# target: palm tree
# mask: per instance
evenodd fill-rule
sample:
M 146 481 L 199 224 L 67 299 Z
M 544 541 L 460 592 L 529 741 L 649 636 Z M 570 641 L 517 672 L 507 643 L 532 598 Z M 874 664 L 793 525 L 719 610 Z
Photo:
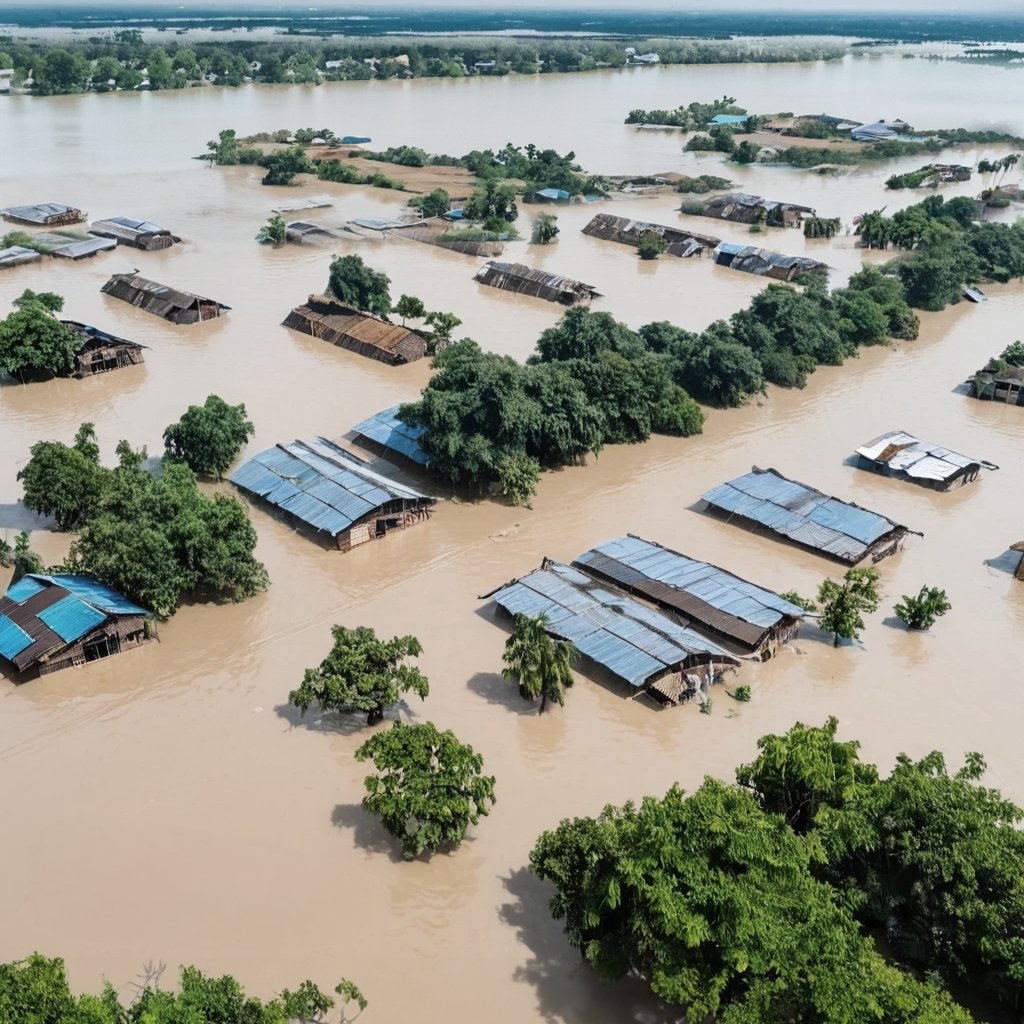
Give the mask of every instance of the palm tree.
M 534 616 L 519 613 L 514 616 L 513 631 L 506 643 L 503 655 L 505 666 L 501 672 L 504 678 L 518 685 L 520 694 L 524 699 L 532 701 L 540 699 L 539 713 L 543 713 L 549 701 L 564 706 L 564 689 L 573 685 L 571 666 L 577 655 L 576 647 L 568 641 L 553 639 L 546 630 L 547 618 L 543 613 Z

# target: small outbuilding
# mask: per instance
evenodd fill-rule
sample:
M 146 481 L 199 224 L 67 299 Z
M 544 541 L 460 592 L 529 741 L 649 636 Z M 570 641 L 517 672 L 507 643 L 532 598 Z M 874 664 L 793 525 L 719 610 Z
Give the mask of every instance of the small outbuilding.
M 107 586 L 89 577 L 70 574 L 51 575 L 29 574 L 14 583 L 0 599 L 0 656 L 12 665 L 16 673 L 27 677 L 31 673 L 42 675 L 105 658 L 140 645 L 148 639 L 146 625 L 150 613 Z
M 114 275 L 101 287 L 101 291 L 175 324 L 187 325 L 216 318 L 231 308 L 212 299 L 175 289 L 144 278 L 136 273 Z
M 366 462 L 323 437 L 279 445 L 255 455 L 228 478 L 242 490 L 261 499 L 319 535 L 328 537 L 343 552 L 368 541 L 382 538 L 396 529 L 403 529 L 429 519 L 431 506 L 437 501 L 371 470 Z
M 680 704 L 714 683 L 725 669 L 738 667 L 739 659 L 690 628 L 567 565 L 545 558 L 540 568 L 490 593 L 499 609 L 511 617 L 518 613 L 547 616 L 546 630 L 552 636 L 573 643 L 591 669 L 626 685 L 634 697 L 645 693 L 660 704 Z
M 790 283 L 799 273 L 828 274 L 828 266 L 824 263 L 808 257 L 792 256 L 751 246 L 722 242 L 714 249 L 713 258 L 717 265 Z
M 577 558 L 572 566 L 597 579 L 603 580 L 647 601 L 746 653 L 768 660 L 781 644 L 793 637 L 808 612 L 772 591 L 757 586 L 714 565 L 697 560 L 631 534 L 598 545 Z
M 148 251 L 165 249 L 182 240 L 167 229 L 150 222 L 122 216 L 92 222 L 90 228 L 91 234 L 114 239 L 120 244 Z
M 21 246 L 12 246 L 0 249 L 0 269 L 8 268 L 41 260 L 41 254 L 33 249 Z
M 1024 366 L 1016 366 L 1001 359 L 991 359 L 986 366 L 967 381 L 967 391 L 971 396 L 981 400 L 995 401 L 1017 406 L 1024 406 Z
M 79 209 L 59 203 L 44 203 L 35 205 L 10 207 L 0 211 L 3 217 L 9 221 L 47 227 L 77 224 L 85 220 L 87 215 Z
M 284 326 L 362 355 L 394 366 L 412 362 L 424 357 L 427 346 L 424 337 L 412 329 L 395 324 L 384 318 L 358 310 L 326 295 L 309 296 L 308 302 L 292 310 L 283 322 Z
M 668 244 L 667 253 L 682 257 L 701 255 L 706 248 L 713 248 L 721 243 L 721 239 L 700 234 L 684 229 L 601 213 L 596 215 L 581 231 L 587 235 L 635 247 L 644 235 L 655 234 Z
M 905 431 L 892 431 L 878 437 L 857 449 L 859 467 L 883 475 L 911 482 L 937 490 L 947 491 L 976 480 L 982 468 L 999 469 L 995 464 L 981 459 L 973 459 L 929 442 L 922 441 Z
M 1021 557 L 1017 565 L 1014 575 L 1017 580 L 1024 581 L 1024 540 L 1011 545 L 1010 551 L 1021 553 Z
M 754 467 L 751 472 L 712 489 L 701 496 L 709 512 L 756 532 L 765 531 L 805 549 L 851 566 L 870 556 L 874 563 L 898 551 L 910 529 L 868 509 L 827 495 L 809 486 L 786 478 L 775 470 Z
M 76 366 L 73 376 L 77 378 L 83 378 L 123 367 L 144 363 L 143 350 L 145 346 L 110 334 L 95 327 L 71 320 L 61 320 L 63 324 L 78 334 L 83 345 L 76 358 Z
M 32 243 L 47 255 L 76 261 L 85 258 L 90 258 L 102 252 L 117 248 L 117 241 L 88 234 L 77 236 L 71 233 L 65 234 L 54 232 L 40 232 L 33 236 Z
M 814 208 L 787 202 L 770 200 L 763 197 L 746 193 L 732 192 L 710 198 L 705 203 L 701 215 L 736 223 L 751 224 L 763 222 L 770 226 L 785 227 L 798 227 L 802 224 L 804 215 L 814 216 L 816 212 Z
M 486 285 L 519 294 L 524 294 L 566 305 L 589 301 L 600 294 L 595 287 L 576 280 L 528 267 L 522 264 L 490 261 L 476 273 L 475 280 Z
M 398 418 L 399 406 L 394 406 L 365 419 L 351 428 L 362 444 L 389 460 L 399 462 L 406 461 L 421 469 L 429 465 L 429 457 L 419 442 L 426 430 L 421 424 L 410 426 Z
M 567 204 L 570 202 L 571 196 L 569 192 L 565 190 L 556 188 L 544 188 L 524 194 L 524 202 L 528 203 Z

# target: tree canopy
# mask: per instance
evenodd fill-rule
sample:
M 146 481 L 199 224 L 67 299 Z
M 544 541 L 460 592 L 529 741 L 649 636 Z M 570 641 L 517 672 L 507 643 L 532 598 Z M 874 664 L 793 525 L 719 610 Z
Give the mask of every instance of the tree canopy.
M 450 730 L 441 733 L 432 722 L 408 726 L 396 721 L 390 729 L 378 732 L 355 751 L 357 761 L 372 760 L 376 773 L 365 778 L 367 794 L 362 801 L 367 810 L 380 818 L 385 829 L 399 841 L 405 858 L 410 859 L 441 848 L 458 848 L 469 827 L 488 814 L 494 801 L 494 777 L 482 775 L 483 759 L 470 746 L 460 743 Z
M 13 302 L 15 309 L 0 322 L 0 371 L 22 381 L 69 375 L 75 370 L 75 358 L 82 346 L 80 336 L 58 320 L 56 314 L 63 309 L 63 298 L 51 292 L 38 293 L 27 289 Z
M 823 631 L 833 633 L 833 645 L 838 647 L 840 639 L 858 639 L 865 624 L 862 615 L 872 613 L 877 609 L 880 599 L 878 588 L 879 575 L 876 570 L 868 568 L 850 568 L 844 575 L 842 582 L 826 579 L 819 585 L 818 602 L 821 607 L 819 626 Z
M 375 271 L 366 265 L 360 256 L 352 254 L 335 258 L 330 265 L 327 291 L 331 295 L 356 309 L 385 316 L 391 311 L 390 278 L 382 272 Z
M 220 479 L 248 440 L 254 435 L 255 427 L 247 417 L 245 404 L 230 405 L 217 395 L 211 393 L 202 406 L 190 405 L 179 421 L 167 427 L 164 432 L 165 457 L 171 461 L 185 463 L 194 473 Z
M 547 619 L 543 613 L 535 616 L 518 613 L 514 616 L 513 630 L 506 643 L 503 655 L 502 676 L 517 685 L 521 696 L 530 701 L 540 700 L 538 713 L 543 713 L 549 701 L 564 707 L 564 690 L 574 685 L 570 666 L 577 655 L 576 647 L 568 641 L 555 639 L 547 631 Z

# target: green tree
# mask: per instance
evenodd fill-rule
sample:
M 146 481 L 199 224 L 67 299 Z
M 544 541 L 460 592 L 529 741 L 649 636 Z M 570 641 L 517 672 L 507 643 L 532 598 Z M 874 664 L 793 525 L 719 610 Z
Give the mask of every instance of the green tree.
M 503 677 L 517 685 L 521 696 L 532 702 L 540 699 L 539 713 L 543 713 L 549 701 L 564 707 L 565 689 L 574 685 L 570 666 L 577 655 L 576 647 L 568 641 L 554 639 L 547 631 L 547 617 L 543 614 L 531 615 L 515 614 L 513 630 L 506 643 L 503 655 Z
M 928 630 L 936 620 L 951 609 L 951 605 L 944 590 L 923 585 L 917 595 L 903 595 L 901 601 L 894 606 L 895 615 L 910 629 L 917 630 Z
M 163 435 L 165 446 L 165 457 L 171 461 L 185 463 L 195 473 L 220 479 L 246 443 L 254 435 L 255 427 L 247 417 L 245 404 L 230 405 L 217 395 L 210 394 L 202 406 L 190 405 L 179 421 L 166 428 Z
M 120 63 L 112 56 L 107 55 L 99 58 L 94 65 L 91 77 L 92 88 L 97 91 L 107 91 L 116 86 L 116 79 L 122 70 Z
M 416 196 L 410 199 L 408 205 L 413 208 L 418 210 L 423 218 L 431 218 L 438 217 L 448 212 L 451 208 L 451 199 L 449 194 L 446 190 L 438 188 L 425 195 Z
M 29 460 L 16 477 L 23 485 L 23 504 L 31 511 L 54 518 L 57 529 L 63 531 L 78 529 L 95 514 L 106 483 L 105 478 L 107 471 L 98 465 L 98 450 L 93 424 L 87 423 L 81 426 L 71 447 L 59 442 L 38 442 L 31 447 Z
M 426 309 L 422 301 L 417 297 L 403 294 L 390 311 L 402 317 L 402 324 L 404 327 L 407 319 L 418 319 L 426 316 Z
M 256 162 L 267 171 L 261 180 L 262 185 L 290 185 L 295 175 L 302 173 L 314 173 L 315 169 L 307 156 L 303 147 L 298 145 L 264 155 Z
M 430 348 L 433 353 L 441 351 L 451 343 L 454 330 L 463 323 L 454 313 L 438 311 L 426 313 L 425 323 L 431 330 Z
M 531 498 L 535 495 L 540 473 L 539 463 L 532 457 L 521 452 L 504 453 L 498 460 L 496 469 L 503 496 L 516 506 L 524 505 L 529 508 Z
M 12 584 L 28 574 L 35 574 L 44 572 L 45 566 L 40 557 L 31 550 L 29 534 L 25 531 L 21 531 L 17 536 L 13 548 L 4 538 L 0 538 L 0 567 L 8 568 L 13 566 Z
M 833 633 L 833 645 L 838 647 L 840 639 L 859 639 L 860 632 L 865 626 L 862 615 L 875 612 L 881 599 L 877 588 L 879 577 L 877 570 L 867 568 L 850 568 L 845 574 L 841 583 L 831 579 L 824 580 L 819 587 L 818 600 L 821 610 L 819 625 L 823 631 Z
M 440 732 L 432 723 L 406 725 L 396 722 L 390 729 L 376 733 L 355 752 L 357 761 L 372 760 L 376 773 L 365 778 L 367 794 L 362 801 L 368 811 L 380 818 L 385 829 L 399 841 L 405 858 L 411 859 L 442 847 L 458 848 L 469 826 L 477 824 L 481 816 L 486 816 L 494 802 L 494 777 L 482 775 L 483 759 L 470 746 L 460 743 L 451 731 Z
M 386 274 L 372 270 L 358 255 L 346 255 L 334 259 L 330 265 L 327 292 L 342 302 L 360 310 L 384 316 L 391 310 L 390 279 Z
M 667 250 L 667 244 L 662 236 L 654 232 L 648 231 L 641 236 L 637 244 L 637 253 L 640 258 L 644 260 L 654 260 Z
M 516 202 L 516 192 L 512 186 L 501 184 L 490 178 L 481 186 L 476 189 L 463 207 L 464 216 L 471 220 L 511 222 L 518 217 L 518 208 Z
M 394 637 L 388 641 L 379 641 L 373 628 L 361 627 L 352 630 L 342 626 L 333 626 L 332 631 L 334 643 L 331 651 L 316 669 L 306 669 L 301 685 L 289 694 L 289 701 L 304 715 L 314 702 L 326 712 L 367 711 L 367 724 L 372 725 L 382 720 L 386 709 L 398 703 L 402 694 L 411 691 L 424 700 L 429 691 L 428 681 L 419 669 L 406 663 L 406 659 L 417 657 L 423 652 L 419 641 L 413 636 Z
M 546 213 L 542 213 L 534 220 L 531 237 L 531 241 L 535 244 L 547 245 L 556 238 L 559 232 L 556 216 Z
M 275 248 L 283 246 L 287 240 L 287 225 L 280 213 L 273 213 L 265 225 L 261 226 L 255 240 L 261 244 L 272 244 Z
M 177 88 L 180 83 L 173 67 L 171 60 L 164 49 L 157 47 L 151 51 L 147 59 L 147 70 L 151 90 L 163 90 Z
M 16 308 L 0 322 L 0 371 L 22 381 L 69 375 L 75 370 L 75 359 L 82 346 L 80 336 L 60 322 L 55 315 L 63 308 L 63 299 L 53 293 L 25 290 L 13 303 Z
M 91 66 L 83 57 L 64 48 L 59 47 L 48 50 L 37 58 L 37 62 L 33 68 L 33 92 L 39 95 L 58 95 L 79 92 L 84 90 L 91 73 Z

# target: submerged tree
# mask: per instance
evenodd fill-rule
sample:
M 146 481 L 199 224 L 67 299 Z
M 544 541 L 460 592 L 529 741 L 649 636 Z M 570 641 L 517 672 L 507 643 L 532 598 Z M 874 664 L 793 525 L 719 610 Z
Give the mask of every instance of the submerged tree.
M 449 194 L 445 189 L 437 188 L 427 194 L 416 196 L 410 199 L 408 205 L 412 208 L 418 210 L 423 218 L 435 218 L 447 213 L 451 208 L 451 199 Z
M 388 730 L 378 732 L 355 752 L 357 761 L 372 760 L 377 774 L 366 776 L 364 806 L 380 818 L 385 829 L 399 841 L 405 858 L 410 859 L 443 847 L 458 848 L 469 826 L 488 814 L 494 800 L 494 777 L 482 775 L 483 759 L 470 746 L 460 743 L 451 731 L 440 732 L 433 723 L 406 725 L 397 722 Z
M 248 419 L 245 404 L 230 405 L 217 395 L 210 394 L 202 406 L 191 405 L 178 422 L 167 427 L 164 432 L 165 457 L 172 461 L 185 463 L 195 473 L 220 479 L 255 430 L 253 423 Z
M 536 459 L 522 452 L 504 453 L 499 459 L 497 465 L 497 473 L 503 496 L 507 498 L 513 505 L 530 507 L 530 499 L 535 495 L 540 473 L 540 466 Z
M 391 312 L 401 316 L 403 327 L 408 319 L 418 319 L 426 316 L 426 309 L 422 301 L 417 297 L 403 294 L 392 308 Z
M 396 704 L 403 693 L 413 691 L 423 700 L 429 693 L 429 683 L 417 667 L 407 664 L 405 659 L 418 657 L 423 651 L 419 641 L 411 635 L 395 637 L 388 641 L 378 639 L 374 630 L 367 627 L 352 629 L 337 625 L 332 628 L 334 643 L 331 651 L 316 669 L 306 669 L 301 685 L 289 694 L 289 701 L 304 715 L 313 703 L 328 712 L 366 711 L 368 724 L 372 725 L 382 720 L 386 709 Z
M 342 302 L 360 310 L 384 316 L 391 311 L 390 279 L 385 273 L 375 271 L 366 265 L 360 256 L 352 254 L 335 258 L 330 265 L 327 292 Z
M 28 574 L 35 574 L 44 572 L 44 565 L 42 560 L 36 553 L 31 550 L 29 534 L 25 531 L 21 531 L 17 536 L 13 548 L 4 538 L 0 538 L 0 567 L 8 568 L 13 566 L 12 584 Z
M 0 322 L 0 373 L 5 373 L 21 381 L 71 375 L 75 367 L 75 358 L 82 346 L 80 335 L 61 323 L 56 314 L 63 309 L 64 298 L 50 292 L 36 292 L 26 289 L 13 303 L 16 309 Z
M 547 631 L 547 618 L 543 613 L 532 615 L 517 613 L 514 618 L 513 631 L 506 643 L 503 655 L 505 666 L 501 672 L 504 678 L 518 685 L 520 695 L 531 702 L 540 699 L 539 713 L 543 713 L 549 701 L 564 707 L 564 690 L 573 685 L 571 665 L 577 654 L 575 646 L 567 641 L 554 639 Z
M 873 612 L 877 609 L 880 599 L 877 587 L 880 576 L 876 570 L 867 568 L 851 568 L 845 574 L 841 583 L 831 579 L 824 580 L 819 587 L 818 602 L 822 609 L 819 624 L 822 630 L 834 633 L 833 646 L 839 646 L 839 639 L 858 639 L 865 624 L 862 616 Z
M 454 313 L 438 311 L 427 313 L 425 320 L 426 326 L 431 329 L 430 349 L 432 353 L 440 352 L 452 342 L 452 336 L 455 329 L 462 324 L 462 320 Z
M 640 258 L 644 260 L 654 260 L 667 250 L 667 244 L 662 236 L 652 231 L 648 231 L 641 236 L 637 244 L 637 253 Z
M 951 605 L 944 590 L 923 585 L 917 595 L 903 595 L 901 601 L 894 606 L 895 615 L 910 629 L 923 631 L 929 629 L 936 620 L 951 609 Z
M 559 233 L 556 216 L 548 213 L 542 213 L 534 220 L 531 237 L 532 243 L 547 245 L 556 238 Z
M 255 239 L 261 244 L 272 244 L 275 248 L 283 246 L 287 240 L 287 227 L 283 217 L 280 213 L 274 213 L 262 227 Z

